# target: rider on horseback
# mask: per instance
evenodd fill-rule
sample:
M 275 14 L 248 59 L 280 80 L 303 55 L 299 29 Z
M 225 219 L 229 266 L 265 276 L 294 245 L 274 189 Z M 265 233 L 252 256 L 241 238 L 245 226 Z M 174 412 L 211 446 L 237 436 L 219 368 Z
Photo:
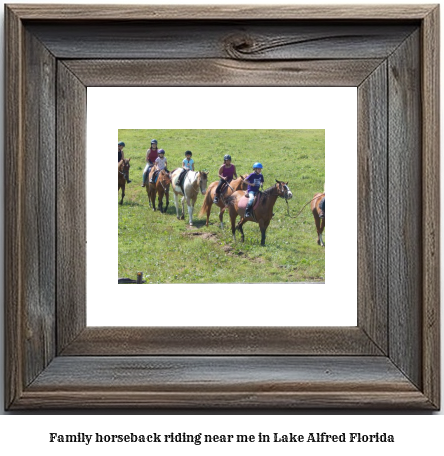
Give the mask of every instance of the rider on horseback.
M 123 148 L 125 147 L 125 143 L 122 141 L 121 140 L 118 144 L 118 162 L 119 162 L 124 159 L 124 153 Z M 131 183 L 131 179 L 130 181 L 128 175 L 126 178 L 128 184 Z
M 154 172 L 153 172 L 149 181 L 151 183 L 155 182 L 156 177 L 161 170 L 166 170 L 164 171 L 168 172 L 167 167 L 167 160 L 165 156 L 165 152 L 163 149 L 159 149 L 158 154 L 158 156 L 154 164 Z
M 177 185 L 182 188 L 182 184 L 186 175 L 190 170 L 194 171 L 194 160 L 190 157 L 192 156 L 192 152 L 190 151 L 186 151 L 185 154 L 185 158 L 182 163 L 182 166 L 183 170 L 179 176 L 177 180 L 176 185 Z
M 143 172 L 143 180 L 142 187 L 145 187 L 146 183 L 147 176 L 148 176 L 154 164 L 154 163 L 158 156 L 157 144 L 157 140 L 153 139 L 151 142 L 151 147 L 147 150 L 146 157 L 146 164 L 145 168 Z
M 212 203 L 218 203 L 222 187 L 225 183 L 229 184 L 233 179 L 233 177 L 237 179 L 237 175 L 235 165 L 231 164 L 231 156 L 227 154 L 224 157 L 224 164 L 220 168 L 218 173 L 220 178 L 220 181 L 216 189 L 215 193 L 215 197 Z
M 251 211 L 254 200 L 257 193 L 259 192 L 260 186 L 262 186 L 264 182 L 264 178 L 262 174 L 263 165 L 257 161 L 253 166 L 253 172 L 245 179 L 248 183 L 247 193 L 249 198 L 249 201 L 247 205 L 245 214 L 245 218 L 251 217 Z

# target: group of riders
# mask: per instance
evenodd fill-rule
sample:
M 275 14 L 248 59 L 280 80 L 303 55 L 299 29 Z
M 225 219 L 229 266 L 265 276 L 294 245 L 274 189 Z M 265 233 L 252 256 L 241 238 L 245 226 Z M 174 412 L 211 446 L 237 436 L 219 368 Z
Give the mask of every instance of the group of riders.
M 149 183 L 155 182 L 158 174 L 161 171 L 169 172 L 167 168 L 167 160 L 165 156 L 165 150 L 157 148 L 157 140 L 153 139 L 151 145 L 146 154 L 146 164 L 142 178 L 142 187 L 146 187 L 146 181 L 149 176 Z M 259 162 L 253 163 L 253 171 L 244 179 L 248 185 L 247 192 L 249 200 L 246 209 L 245 217 L 251 216 L 251 212 L 254 201 L 257 194 L 263 186 L 264 182 L 264 177 L 262 173 L 263 165 Z M 218 202 L 224 189 L 233 179 L 237 179 L 236 167 L 231 162 L 231 156 L 227 153 L 223 159 L 224 163 L 219 169 L 218 173 L 220 180 L 215 192 L 214 203 Z M 176 183 L 180 188 L 186 174 L 190 170 L 194 171 L 194 162 L 191 151 L 186 151 L 182 164 L 183 171 L 180 175 Z M 124 157 L 123 149 L 125 146 L 125 142 L 118 142 L 118 161 L 120 162 Z M 319 217 L 323 219 L 325 211 L 325 196 L 320 203 L 320 212 Z M 131 182 L 128 177 L 127 183 Z

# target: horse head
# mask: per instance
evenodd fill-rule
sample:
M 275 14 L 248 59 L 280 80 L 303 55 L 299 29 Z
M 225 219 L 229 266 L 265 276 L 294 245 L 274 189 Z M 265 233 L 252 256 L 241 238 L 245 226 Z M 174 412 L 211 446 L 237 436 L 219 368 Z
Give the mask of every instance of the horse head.
M 202 195 L 205 195 L 206 193 L 207 185 L 208 181 L 208 177 L 209 171 L 205 170 L 198 172 L 199 178 L 199 185 Z
M 170 172 L 167 173 L 165 170 L 162 170 L 160 174 L 163 176 L 163 180 L 165 185 L 170 185 L 172 181 L 172 177 Z
M 129 178 L 130 160 L 131 159 L 124 159 L 120 161 L 118 165 L 118 172 L 123 175 L 126 180 L 130 179 Z
M 241 190 L 247 190 L 248 186 L 248 182 L 245 180 L 248 176 L 248 174 L 245 174 L 240 176 L 241 181 L 239 186 L 238 189 Z
M 278 196 L 287 200 L 292 199 L 293 195 L 288 186 L 288 182 L 284 183 L 286 182 L 276 180 L 276 187 L 278 192 Z

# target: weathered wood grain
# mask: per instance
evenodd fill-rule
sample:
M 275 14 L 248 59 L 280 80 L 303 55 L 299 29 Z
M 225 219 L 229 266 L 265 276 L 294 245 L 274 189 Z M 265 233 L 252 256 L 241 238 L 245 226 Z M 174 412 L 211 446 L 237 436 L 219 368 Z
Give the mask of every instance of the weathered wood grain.
M 440 103 L 440 76 L 439 53 L 440 49 L 439 34 L 439 5 L 424 19 L 421 38 L 423 61 L 421 78 L 423 82 L 421 90 L 422 106 L 422 174 L 423 222 L 422 226 L 423 240 L 423 305 L 423 317 L 422 328 L 424 349 L 422 360 L 424 368 L 423 387 L 425 392 L 432 402 L 438 406 L 440 402 L 440 333 L 439 329 L 440 313 L 440 209 L 439 177 L 440 169 L 440 137 L 439 133 L 440 117 L 439 109 Z
M 411 5 L 346 5 L 289 5 L 269 6 L 247 5 L 207 5 L 203 6 L 175 5 L 105 5 L 56 5 L 40 5 L 12 4 L 7 6 L 23 20 L 62 20 L 66 22 L 74 20 L 131 20 L 135 21 L 146 20 L 239 20 L 243 19 L 314 20 L 421 20 L 428 14 L 434 5 L 423 5 L 419 4 Z
M 367 23 L 357 24 L 326 24 L 299 22 L 247 21 L 241 22 L 161 21 L 160 22 L 76 23 L 29 24 L 28 28 L 57 58 L 98 59 L 108 58 L 117 59 L 215 59 L 228 58 L 234 60 L 333 59 L 386 58 L 418 27 L 413 24 L 385 25 L 381 23 L 378 27 Z
M 438 190 L 438 10 L 436 6 L 278 7 L 116 7 L 65 5 L 16 5 L 6 8 L 6 201 L 6 408 L 153 407 L 322 408 L 333 407 L 438 409 L 439 405 L 439 323 Z M 363 80 L 359 93 L 360 108 L 369 115 L 360 119 L 360 177 L 360 204 L 371 208 L 375 219 L 382 222 L 387 209 L 389 223 L 387 281 L 380 280 L 385 264 L 369 266 L 385 248 L 382 225 L 360 226 L 360 238 L 373 235 L 372 246 L 360 251 L 370 277 L 363 283 L 370 295 L 359 299 L 359 328 L 271 328 L 265 337 L 260 328 L 179 328 L 168 335 L 168 328 L 85 328 L 85 187 L 77 175 L 84 170 L 86 79 L 103 84 L 142 82 L 143 62 L 128 61 L 127 82 L 120 75 L 100 76 L 100 70 L 117 71 L 118 67 L 106 66 L 113 50 L 92 46 L 91 52 L 98 52 L 95 63 L 76 62 L 76 46 L 69 38 L 45 40 L 30 29 L 45 19 L 49 37 L 52 26 L 85 23 L 113 28 L 111 19 L 137 26 L 143 19 L 176 26 L 175 39 L 153 37 L 146 49 L 170 45 L 180 35 L 179 21 L 193 33 L 185 39 L 180 57 L 201 53 L 209 74 L 199 79 L 236 85 L 261 80 L 266 85 L 299 81 L 310 86 L 335 77 L 344 84 Z M 51 43 L 74 62 L 59 61 L 57 71 L 57 147 L 55 153 L 46 142 L 51 136 L 51 114 L 54 101 L 49 82 L 56 72 L 49 47 Z M 380 115 L 384 113 L 382 74 L 387 67 L 388 176 L 389 202 L 382 202 L 384 180 L 383 127 Z M 347 22 L 374 32 L 357 34 L 363 41 L 377 43 L 376 49 L 361 47 L 356 35 L 320 32 L 319 26 L 343 30 Z M 52 213 L 57 235 L 55 259 L 51 260 L 52 240 L 37 238 L 53 229 L 40 216 Z M 396 30 L 412 27 L 421 27 L 421 41 L 418 32 L 408 33 L 394 49 Z M 57 268 L 56 309 L 51 311 L 51 269 Z M 377 325 L 384 325 L 384 284 L 388 283 L 388 334 Z M 56 174 L 56 205 L 41 183 L 53 179 Z M 54 357 L 50 336 L 55 316 L 57 320 L 57 352 Z M 253 27 L 262 20 L 280 27 L 271 33 Z M 224 23 L 211 35 L 205 21 Z M 185 71 L 185 79 L 173 78 L 175 85 L 186 85 L 192 71 Z M 395 51 L 384 64 L 375 53 Z M 348 45 L 350 52 L 345 62 L 334 52 L 344 52 Z M 318 20 L 325 19 L 311 35 L 307 30 Z M 43 154 L 34 177 L 31 164 Z M 80 52 L 86 52 L 87 38 L 79 42 Z M 115 50 L 122 49 L 121 38 L 114 40 Z M 160 64 L 172 57 L 156 54 Z M 198 37 L 197 24 L 207 30 Z M 122 65 L 114 53 L 112 65 Z M 28 184 L 37 195 L 26 194 Z M 220 58 L 212 59 L 215 51 L 223 53 Z M 150 351 L 158 356 L 139 357 Z M 101 39 L 113 41 L 106 33 Z M 391 26 L 395 35 L 386 34 Z
M 430 408 L 428 401 L 399 371 L 386 357 L 217 357 L 199 356 L 191 357 L 58 357 L 26 392 L 17 407 L 38 407 L 43 403 L 52 407 L 65 407 L 73 405 L 77 407 L 154 407 L 158 408 L 223 407 L 235 408 L 258 407 L 311 407 L 326 408 L 383 407 L 387 408 L 410 407 Z
M 315 328 L 303 327 L 194 327 L 92 327 L 87 327 L 60 355 L 65 356 L 73 355 L 82 356 L 95 356 L 118 355 L 122 356 L 147 355 L 309 355 L 382 355 L 381 351 L 365 332 L 357 327 L 319 327 Z
M 220 86 L 355 86 L 359 85 L 382 61 L 381 59 L 289 61 L 236 61 L 225 59 L 180 59 L 178 60 L 148 60 L 64 60 L 65 65 L 87 86 Z
M 413 383 L 420 387 L 422 383 L 422 340 L 420 336 L 422 329 L 422 301 L 423 287 L 428 286 L 422 282 L 422 205 L 421 100 L 420 35 L 418 30 L 388 59 L 389 135 L 389 167 L 388 171 L 389 193 L 388 209 L 389 221 L 389 269 L 390 273 L 388 286 L 389 312 L 389 356 Z
M 57 73 L 57 185 L 57 326 L 58 330 L 57 347 L 59 352 L 77 336 L 86 325 L 86 163 L 86 87 L 62 63 L 58 62 Z
M 4 163 L 5 216 L 5 323 L 4 327 L 5 335 L 5 407 L 8 408 L 21 394 L 23 390 L 23 334 L 22 330 L 23 316 L 22 308 L 23 304 L 23 295 L 22 290 L 26 278 L 23 273 L 24 252 L 22 246 L 22 201 L 24 186 L 22 165 L 23 161 L 23 82 L 20 70 L 22 47 L 23 28 L 18 18 L 6 9 L 5 16 L 5 125 L 6 132 L 5 139 Z
M 358 243 L 358 326 L 363 329 L 386 355 L 388 351 L 387 328 L 388 320 L 387 280 L 389 275 L 388 264 L 388 212 L 387 207 L 388 193 L 387 170 L 388 166 L 387 151 L 388 132 L 387 125 L 388 118 L 387 107 L 387 65 L 385 60 L 358 88 L 358 205 L 357 209 Z
M 55 355 L 55 263 L 56 245 L 55 209 L 56 179 L 55 172 L 56 120 L 55 59 L 34 36 L 25 31 L 24 54 L 24 63 L 27 76 L 24 81 L 24 101 L 26 105 L 24 113 L 23 173 L 22 177 L 23 189 L 23 216 L 22 220 L 24 261 L 23 272 L 25 279 L 23 290 L 25 324 L 24 329 L 24 351 L 26 369 L 24 379 L 25 385 L 30 384 Z

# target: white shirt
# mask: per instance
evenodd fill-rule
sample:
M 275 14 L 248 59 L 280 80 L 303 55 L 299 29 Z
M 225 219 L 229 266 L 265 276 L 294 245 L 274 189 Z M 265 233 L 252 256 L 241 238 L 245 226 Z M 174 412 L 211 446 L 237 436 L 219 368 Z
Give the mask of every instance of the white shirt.
M 165 155 L 163 159 L 159 158 L 161 157 L 156 158 L 155 163 L 156 164 L 158 169 L 161 170 L 165 169 L 167 160 L 166 159 Z

